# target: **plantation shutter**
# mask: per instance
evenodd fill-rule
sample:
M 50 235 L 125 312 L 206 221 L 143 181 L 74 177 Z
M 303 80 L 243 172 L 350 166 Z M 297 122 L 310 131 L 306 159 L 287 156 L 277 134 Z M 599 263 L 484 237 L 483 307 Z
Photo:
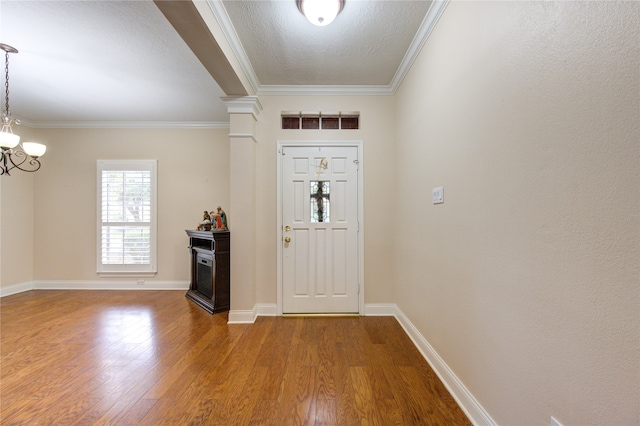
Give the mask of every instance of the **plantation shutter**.
M 102 274 L 112 273 L 117 275 L 156 272 L 155 267 L 155 232 L 155 200 L 156 196 L 155 192 L 155 161 L 98 161 L 99 193 L 98 272 Z

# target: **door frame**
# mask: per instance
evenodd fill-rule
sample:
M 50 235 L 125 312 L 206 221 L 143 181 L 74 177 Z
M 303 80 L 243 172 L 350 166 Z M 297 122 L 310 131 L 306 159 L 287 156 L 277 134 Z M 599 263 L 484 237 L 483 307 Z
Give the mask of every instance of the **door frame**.
M 277 301 L 276 312 L 277 316 L 283 316 L 283 237 L 282 204 L 282 149 L 289 147 L 303 147 L 307 148 L 318 147 L 356 147 L 358 155 L 357 184 L 358 230 L 357 234 L 358 258 L 358 286 L 359 290 L 358 299 L 358 312 L 362 317 L 364 313 L 364 220 L 364 180 L 363 141 L 339 140 L 335 141 L 325 140 L 285 141 L 277 142 L 277 235 L 276 241 L 277 247 Z

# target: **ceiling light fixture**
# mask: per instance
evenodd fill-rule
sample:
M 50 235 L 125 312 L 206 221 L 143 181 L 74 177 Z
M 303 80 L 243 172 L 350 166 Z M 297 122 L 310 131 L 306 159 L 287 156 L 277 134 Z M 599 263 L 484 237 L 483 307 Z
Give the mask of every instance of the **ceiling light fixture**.
M 304 16 L 313 24 L 317 26 L 325 26 L 331 24 L 344 7 L 345 0 L 296 0 L 297 7 Z
M 45 145 L 33 142 L 24 142 L 20 145 L 20 136 L 13 133 L 12 124 L 20 125 L 20 121 L 11 117 L 9 106 L 9 53 L 19 53 L 14 47 L 0 43 L 0 49 L 5 50 L 5 109 L 2 115 L 2 126 L 0 130 L 0 175 L 10 175 L 9 171 L 15 168 L 27 172 L 34 172 L 40 169 L 41 165 L 38 158 L 45 154 L 46 149 Z

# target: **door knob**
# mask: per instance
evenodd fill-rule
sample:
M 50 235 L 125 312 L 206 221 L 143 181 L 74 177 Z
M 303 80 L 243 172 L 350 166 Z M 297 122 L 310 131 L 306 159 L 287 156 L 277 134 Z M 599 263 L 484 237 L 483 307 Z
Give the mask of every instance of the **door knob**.
M 291 240 L 292 239 L 288 236 L 284 238 L 284 242 L 287 243 L 289 243 Z

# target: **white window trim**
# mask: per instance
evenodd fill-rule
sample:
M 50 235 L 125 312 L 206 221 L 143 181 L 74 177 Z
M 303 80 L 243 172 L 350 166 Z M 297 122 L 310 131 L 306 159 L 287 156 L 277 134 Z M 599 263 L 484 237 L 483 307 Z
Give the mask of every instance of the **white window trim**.
M 96 234 L 96 256 L 97 274 L 101 277 L 125 277 L 149 278 L 154 277 L 157 273 L 157 160 L 97 160 L 97 197 L 96 201 L 97 205 L 96 216 L 97 221 Z M 149 170 L 151 173 L 151 221 L 150 225 L 151 237 L 151 243 L 150 264 L 146 265 L 108 265 L 102 264 L 102 172 L 106 170 Z

